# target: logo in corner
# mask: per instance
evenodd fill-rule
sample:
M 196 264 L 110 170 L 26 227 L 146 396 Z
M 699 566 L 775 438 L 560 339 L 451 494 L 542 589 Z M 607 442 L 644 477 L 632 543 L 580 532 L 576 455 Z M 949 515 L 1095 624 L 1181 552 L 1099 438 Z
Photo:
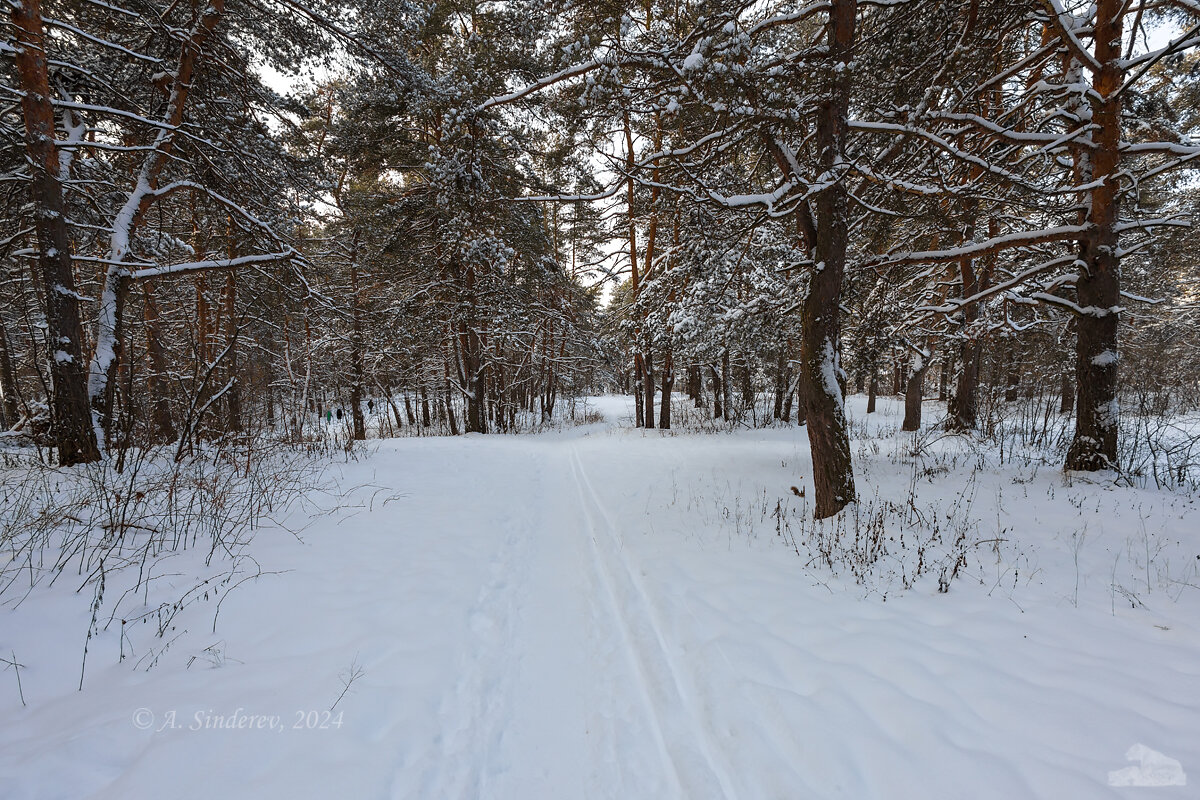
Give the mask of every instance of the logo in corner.
M 1186 785 L 1187 779 L 1180 762 L 1142 744 L 1135 744 L 1126 753 L 1126 759 L 1136 763 L 1118 770 L 1108 772 L 1108 785 L 1116 787 L 1147 787 L 1180 786 Z

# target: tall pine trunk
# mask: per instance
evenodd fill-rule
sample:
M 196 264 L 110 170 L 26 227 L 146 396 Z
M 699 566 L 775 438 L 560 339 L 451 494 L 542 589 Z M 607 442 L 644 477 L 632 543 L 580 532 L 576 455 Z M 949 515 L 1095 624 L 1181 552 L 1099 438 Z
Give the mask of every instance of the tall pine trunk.
M 847 130 L 846 122 L 851 84 L 851 65 L 856 19 L 856 0 L 832 0 L 828 30 L 828 61 L 830 65 L 827 93 L 818 111 L 817 134 L 819 172 L 833 179 L 814 199 L 815 215 L 814 269 L 803 304 L 803 327 L 801 349 L 802 383 L 813 465 L 814 515 L 817 519 L 831 517 L 856 499 L 847 426 L 839 379 L 840 315 L 841 294 L 848 242 L 847 195 L 842 177 Z
M 48 57 L 39 0 L 26 0 L 10 5 L 15 37 L 15 58 L 22 95 L 21 102 L 25 128 L 25 153 L 30 172 L 30 191 L 38 249 L 38 265 L 44 289 L 46 334 L 50 361 L 52 422 L 59 463 L 64 466 L 99 460 L 100 450 L 92 420 L 81 341 L 82 335 L 79 306 L 72 267 L 72 247 L 67 227 L 51 93 L 48 80 Z
M 1091 186 L 1088 220 L 1092 230 L 1083 242 L 1081 258 L 1086 267 L 1082 269 L 1076 285 L 1077 305 L 1084 311 L 1076 315 L 1076 429 L 1065 462 L 1065 469 L 1094 471 L 1116 466 L 1119 411 L 1117 392 L 1118 347 L 1117 343 L 1120 295 L 1118 223 L 1120 214 L 1121 162 L 1120 153 L 1121 97 L 1118 93 L 1124 79 L 1121 58 L 1123 31 L 1123 8 L 1120 0 L 1098 0 L 1095 16 L 1095 59 L 1100 66 L 1088 95 L 1092 114 L 1094 147 L 1090 148 Z

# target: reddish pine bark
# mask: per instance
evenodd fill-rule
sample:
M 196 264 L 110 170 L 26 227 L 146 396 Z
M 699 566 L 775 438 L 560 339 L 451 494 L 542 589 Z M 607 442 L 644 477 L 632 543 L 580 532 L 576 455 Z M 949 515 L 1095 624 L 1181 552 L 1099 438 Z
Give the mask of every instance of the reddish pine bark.
M 1118 92 L 1125 80 L 1120 58 L 1123 35 L 1123 8 L 1119 0 L 1099 0 L 1095 16 L 1095 59 L 1101 67 L 1094 75 L 1093 91 L 1088 94 L 1092 112 L 1094 147 L 1090 149 L 1091 171 L 1090 235 L 1082 242 L 1081 260 L 1086 264 L 1077 283 L 1077 303 L 1084 311 L 1077 315 L 1076 374 L 1076 429 L 1065 462 L 1065 469 L 1093 471 L 1116 466 L 1119 407 L 1117 397 L 1118 352 L 1117 335 L 1120 288 L 1117 227 L 1120 213 L 1120 131 L 1121 97 Z
M 25 0 L 10 6 L 17 46 L 15 58 L 22 95 L 21 103 L 26 134 L 25 149 L 31 173 L 30 189 L 39 252 L 38 264 L 45 291 L 47 333 L 52 387 L 51 410 L 59 463 L 65 466 L 99 460 L 100 454 L 88 400 L 87 377 L 81 344 L 82 334 L 79 305 L 72 268 L 72 250 L 66 220 L 49 80 L 46 45 L 39 0 Z

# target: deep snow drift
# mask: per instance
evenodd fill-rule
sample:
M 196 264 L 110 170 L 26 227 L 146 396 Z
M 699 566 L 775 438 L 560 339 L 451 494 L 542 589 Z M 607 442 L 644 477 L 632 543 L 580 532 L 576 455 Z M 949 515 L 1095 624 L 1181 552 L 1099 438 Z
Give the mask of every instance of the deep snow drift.
M 1195 497 L 1117 486 L 1111 478 L 1069 478 L 1052 466 L 998 458 L 959 439 L 898 434 L 899 408 L 889 400 L 867 421 L 860 398 L 851 398 L 860 502 L 857 518 L 818 530 L 807 518 L 809 460 L 804 429 L 780 428 L 694 436 L 630 430 L 624 398 L 602 398 L 610 423 L 544 435 L 406 439 L 371 443 L 371 454 L 328 473 L 334 514 L 314 518 L 298 540 L 282 529 L 260 529 L 251 550 L 268 575 L 238 587 L 223 602 L 214 634 L 211 608 L 181 616 L 164 640 L 106 632 L 91 642 L 83 691 L 76 691 L 89 608 L 73 584 L 0 599 L 0 655 L 20 662 L 22 706 L 13 669 L 0 671 L 0 798 L 648 798 L 1073 798 L 1193 796 L 1194 787 L 1125 788 L 1122 784 L 1177 784 L 1200 767 L 1200 541 Z

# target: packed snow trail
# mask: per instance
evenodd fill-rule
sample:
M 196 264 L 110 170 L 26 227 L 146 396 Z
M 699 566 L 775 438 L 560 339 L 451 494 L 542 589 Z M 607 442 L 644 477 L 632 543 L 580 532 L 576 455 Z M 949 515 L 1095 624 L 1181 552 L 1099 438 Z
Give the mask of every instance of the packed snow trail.
M 1184 772 L 1200 770 L 1200 591 L 1188 586 L 1196 525 L 1195 498 L 1064 483 L 1061 473 L 996 471 L 979 476 L 983 520 L 999 518 L 1016 542 L 1013 560 L 979 565 L 987 581 L 960 579 L 946 596 L 927 585 L 886 596 L 809 567 L 778 534 L 771 512 L 792 485 L 804 488 L 808 462 L 803 430 L 784 429 L 709 436 L 667 436 L 619 427 L 620 407 L 605 425 L 537 436 L 464 437 L 380 442 L 376 453 L 344 465 L 330 494 L 342 496 L 333 515 L 310 519 L 301 544 L 283 530 L 260 531 L 254 555 L 272 574 L 238 588 L 223 605 L 216 634 L 201 613 L 165 641 L 135 636 L 136 651 L 122 665 L 115 636 L 93 641 L 84 692 L 74 692 L 87 610 L 70 588 L 0 608 L 0 655 L 17 652 L 27 708 L 0 671 L 0 800 L 159 797 L 349 798 L 353 800 L 471 800 L 869 798 L 1118 798 L 1131 790 L 1109 785 L 1109 773 L 1129 777 L 1128 752 L 1155 752 Z M 862 455 L 862 481 L 885 497 L 903 497 L 910 478 L 888 458 L 886 437 L 874 462 Z M 242 714 L 279 718 L 267 731 L 210 725 Z M 921 485 L 956 499 L 965 481 L 951 473 Z M 1156 786 L 1155 797 L 1187 797 L 1187 786 Z M 871 425 L 899 423 L 887 404 Z M 1143 524 L 1157 539 L 1134 539 Z M 1087 538 L 1069 537 L 1087 520 Z

